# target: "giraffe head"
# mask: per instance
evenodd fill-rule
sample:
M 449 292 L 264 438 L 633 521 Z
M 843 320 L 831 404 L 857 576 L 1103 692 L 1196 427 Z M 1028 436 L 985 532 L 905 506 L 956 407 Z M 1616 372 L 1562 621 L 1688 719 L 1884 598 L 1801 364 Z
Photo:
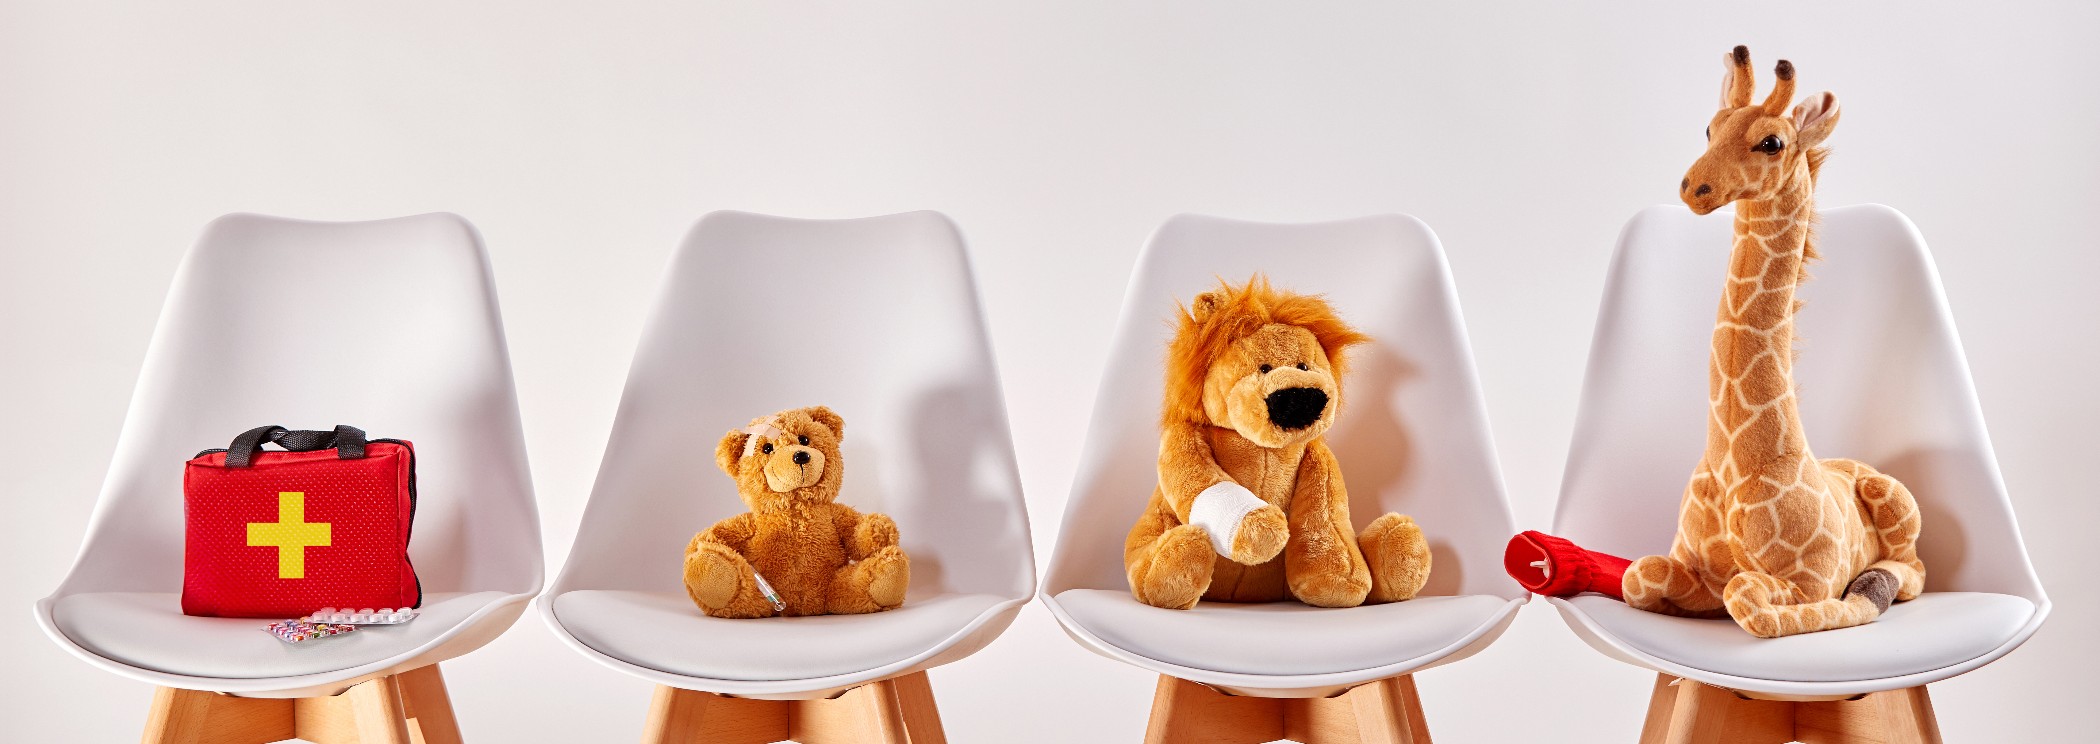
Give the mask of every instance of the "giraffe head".
M 1811 96 L 1787 113 L 1795 90 L 1794 67 L 1783 59 L 1776 66 L 1777 83 L 1762 103 L 1753 103 L 1754 81 L 1747 48 L 1739 45 L 1723 58 L 1728 72 L 1723 80 L 1720 107 L 1707 126 L 1708 147 L 1680 183 L 1680 197 L 1694 212 L 1703 215 L 1737 200 L 1764 200 L 1791 189 L 1809 188 L 1827 151 L 1821 146 L 1835 128 L 1840 114 L 1836 97 L 1828 91 Z

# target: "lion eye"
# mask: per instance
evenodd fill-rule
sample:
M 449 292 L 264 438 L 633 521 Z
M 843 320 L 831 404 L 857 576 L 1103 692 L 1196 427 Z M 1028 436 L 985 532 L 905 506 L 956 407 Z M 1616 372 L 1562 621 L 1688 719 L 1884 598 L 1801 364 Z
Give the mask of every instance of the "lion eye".
M 809 443 L 809 439 L 806 435 L 804 436 L 798 436 L 798 442 L 800 445 L 807 446 Z
M 1308 364 L 1301 362 L 1296 365 L 1296 368 L 1302 371 L 1308 370 L 1309 368 Z
M 770 443 L 763 443 L 760 449 L 762 453 L 767 454 L 773 453 L 775 447 Z
M 1768 135 L 1752 148 L 1754 151 L 1768 154 L 1778 153 L 1784 146 L 1783 142 L 1774 135 Z
M 1272 365 L 1264 364 L 1259 366 L 1259 372 L 1265 374 L 1271 372 L 1273 368 Z

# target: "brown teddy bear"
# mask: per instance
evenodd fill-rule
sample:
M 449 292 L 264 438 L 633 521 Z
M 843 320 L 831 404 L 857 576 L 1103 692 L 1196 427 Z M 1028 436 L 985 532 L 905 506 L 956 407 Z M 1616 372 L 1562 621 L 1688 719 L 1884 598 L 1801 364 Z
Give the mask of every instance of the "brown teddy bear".
M 1177 330 L 1169 345 L 1157 490 L 1126 540 L 1125 561 L 1132 592 L 1139 601 L 1163 608 L 1189 609 L 1200 601 L 1265 602 L 1293 597 L 1315 607 L 1345 607 L 1410 599 L 1421 589 L 1430 571 L 1430 551 L 1419 527 L 1407 516 L 1389 513 L 1377 518 L 1359 537 L 1352 532 L 1347 494 L 1337 462 L 1322 438 L 1338 414 L 1347 347 L 1370 340 L 1343 322 L 1324 299 L 1275 290 L 1259 273 L 1240 287 L 1222 283 L 1177 312 Z
M 823 405 L 786 411 L 754 420 L 747 428 L 728 432 L 717 445 L 717 464 L 737 481 L 740 495 L 751 511 L 719 522 L 694 537 L 685 552 L 684 581 L 690 597 L 708 615 L 726 618 L 872 613 L 902 606 L 909 579 L 909 565 L 892 518 L 878 513 L 863 514 L 835 501 L 842 482 L 842 418 Z

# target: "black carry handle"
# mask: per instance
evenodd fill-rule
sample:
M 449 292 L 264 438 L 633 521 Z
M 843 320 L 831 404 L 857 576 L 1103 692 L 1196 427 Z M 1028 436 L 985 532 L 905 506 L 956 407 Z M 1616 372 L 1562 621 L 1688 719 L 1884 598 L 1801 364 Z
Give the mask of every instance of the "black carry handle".
M 266 442 L 275 442 L 289 451 L 300 452 L 331 448 L 337 449 L 339 460 L 362 459 L 365 455 L 367 439 L 363 430 L 347 425 L 338 425 L 331 431 L 301 430 L 288 430 L 281 426 L 272 425 L 254 428 L 234 438 L 226 453 L 225 466 L 231 468 L 249 467 L 254 456 Z

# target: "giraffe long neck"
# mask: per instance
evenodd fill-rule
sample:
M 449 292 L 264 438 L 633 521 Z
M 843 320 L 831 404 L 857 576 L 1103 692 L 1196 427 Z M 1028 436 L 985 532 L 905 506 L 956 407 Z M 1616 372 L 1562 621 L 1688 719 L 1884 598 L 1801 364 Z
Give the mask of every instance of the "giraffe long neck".
M 1755 477 L 1748 469 L 1767 471 L 1800 467 L 1810 455 L 1798 413 L 1792 376 L 1796 290 L 1804 276 L 1804 265 L 1812 254 L 1811 235 L 1814 213 L 1811 178 L 1791 179 L 1801 186 L 1783 190 L 1769 199 L 1739 202 L 1729 272 L 1720 303 L 1710 359 L 1710 414 L 1707 459 L 1717 473 L 1733 471 L 1735 477 Z

